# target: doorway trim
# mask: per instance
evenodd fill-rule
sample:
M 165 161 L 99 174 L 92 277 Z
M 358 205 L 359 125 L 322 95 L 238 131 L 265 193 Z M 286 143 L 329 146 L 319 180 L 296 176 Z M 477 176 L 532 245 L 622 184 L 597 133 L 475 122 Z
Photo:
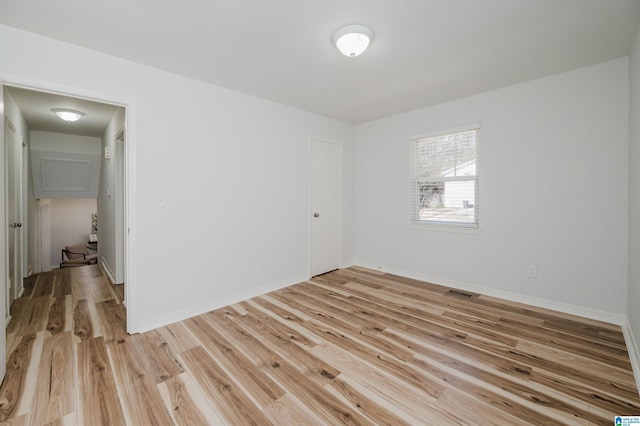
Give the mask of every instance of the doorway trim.
M 0 200 L 2 200 L 2 205 L 0 209 L 0 223 L 4 227 L 8 225 L 7 216 L 7 211 L 8 207 L 6 189 L 6 160 L 5 153 L 6 149 L 5 134 L 4 86 L 3 78 L 0 75 L 0 95 L 3 107 L 0 110 L 0 141 L 2 145 L 0 148 L 0 175 L 5 181 L 0 187 Z M 8 322 L 8 317 L 9 313 L 5 311 L 6 307 L 7 288 L 9 284 L 7 280 L 8 276 L 7 265 L 8 267 L 8 248 L 7 227 L 0 232 L 0 277 L 3 288 L 0 288 L 0 320 L 5 321 L 5 329 Z M 0 333 L 0 379 L 4 380 L 6 372 L 6 354 L 7 350 L 6 339 L 6 332 Z
M 125 212 L 124 209 L 126 205 L 124 196 L 125 192 L 125 184 L 124 151 L 126 144 L 127 137 L 126 126 L 119 129 L 116 133 L 114 144 L 116 167 L 116 171 L 115 175 L 116 181 L 116 216 L 115 220 L 116 240 L 116 267 L 114 271 L 113 284 L 125 284 L 124 269 L 125 262 L 124 253 L 124 230 L 125 223 L 124 216 Z
M 134 99 L 124 96 L 108 93 L 98 92 L 84 88 L 64 85 L 49 81 L 34 80 L 23 76 L 7 75 L 0 74 L 0 83 L 4 86 L 12 86 L 26 89 L 59 94 L 114 105 L 125 108 L 125 120 L 126 142 L 124 146 L 124 237 L 124 268 L 126 311 L 127 332 L 131 334 L 139 333 L 137 262 L 134 256 L 137 252 L 136 217 L 137 208 L 136 199 L 136 104 Z M 2 203 L 6 208 L 6 194 L 2 198 Z

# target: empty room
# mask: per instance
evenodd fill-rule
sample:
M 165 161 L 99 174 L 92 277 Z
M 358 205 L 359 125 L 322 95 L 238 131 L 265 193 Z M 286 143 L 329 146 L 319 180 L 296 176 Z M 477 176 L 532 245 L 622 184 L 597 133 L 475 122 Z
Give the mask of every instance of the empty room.
M 0 4 L 1 167 L 4 232 L 0 233 L 0 318 L 5 317 L 5 333 L 0 333 L 0 423 L 19 425 L 461 424 L 540 425 L 640 425 L 640 0 L 271 0 L 149 1 L 3 0 Z

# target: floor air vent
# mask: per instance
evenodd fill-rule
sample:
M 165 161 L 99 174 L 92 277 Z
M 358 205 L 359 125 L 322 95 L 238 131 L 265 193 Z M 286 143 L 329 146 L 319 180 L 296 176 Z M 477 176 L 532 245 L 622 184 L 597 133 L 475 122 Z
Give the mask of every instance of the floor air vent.
M 468 298 L 472 298 L 477 295 L 458 290 L 449 290 L 446 294 L 453 296 Z

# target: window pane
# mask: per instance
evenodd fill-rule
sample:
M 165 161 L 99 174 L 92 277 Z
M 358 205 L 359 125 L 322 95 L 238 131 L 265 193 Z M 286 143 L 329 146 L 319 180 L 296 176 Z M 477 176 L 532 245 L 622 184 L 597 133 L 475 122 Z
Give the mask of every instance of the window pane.
M 476 193 L 476 180 L 471 180 L 436 182 L 419 182 L 419 203 L 417 220 L 437 221 L 461 223 L 475 223 Z
M 476 143 L 476 130 L 420 139 L 414 141 L 414 157 L 415 159 L 413 172 L 415 177 L 447 177 L 475 175 Z M 473 171 L 469 170 L 472 166 Z
M 478 225 L 478 182 L 476 153 L 478 128 L 459 132 L 430 137 L 412 139 L 412 186 L 411 221 L 418 221 L 439 222 L 456 224 L 467 224 Z

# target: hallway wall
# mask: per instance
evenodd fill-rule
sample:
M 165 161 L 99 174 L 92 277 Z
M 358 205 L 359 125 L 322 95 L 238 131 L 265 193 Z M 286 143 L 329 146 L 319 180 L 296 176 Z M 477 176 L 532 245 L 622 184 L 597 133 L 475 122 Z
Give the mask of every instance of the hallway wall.
M 120 255 L 124 243 L 122 239 L 122 216 L 118 224 L 118 214 L 122 215 L 124 211 L 122 206 L 118 207 L 118 202 L 123 200 L 119 183 L 124 176 L 119 176 L 117 167 L 118 161 L 123 161 L 116 147 L 116 138 L 125 125 L 125 108 L 120 108 L 113 117 L 105 131 L 102 140 L 102 152 L 109 147 L 111 154 L 111 159 L 105 159 L 103 154 L 101 161 L 99 193 L 98 197 L 99 237 L 99 257 L 102 263 L 102 267 L 108 272 L 109 278 L 120 284 L 124 282 L 122 259 Z
M 97 203 L 96 199 L 90 199 L 83 198 L 79 199 L 50 199 L 51 217 L 51 262 L 52 268 L 58 268 L 61 261 L 61 251 L 66 245 L 81 244 L 86 244 L 88 241 L 88 236 L 91 232 L 91 215 L 97 211 Z
M 640 311 L 637 306 L 640 301 L 640 27 L 639 25 L 630 57 L 630 65 L 629 72 L 630 78 L 629 145 L 628 161 L 629 167 L 629 206 L 628 215 L 629 219 L 628 270 L 628 287 L 626 297 L 626 305 L 630 328 L 633 334 L 635 347 L 631 354 L 636 369 L 637 381 L 640 388 L 640 353 L 637 348 L 640 343 Z

